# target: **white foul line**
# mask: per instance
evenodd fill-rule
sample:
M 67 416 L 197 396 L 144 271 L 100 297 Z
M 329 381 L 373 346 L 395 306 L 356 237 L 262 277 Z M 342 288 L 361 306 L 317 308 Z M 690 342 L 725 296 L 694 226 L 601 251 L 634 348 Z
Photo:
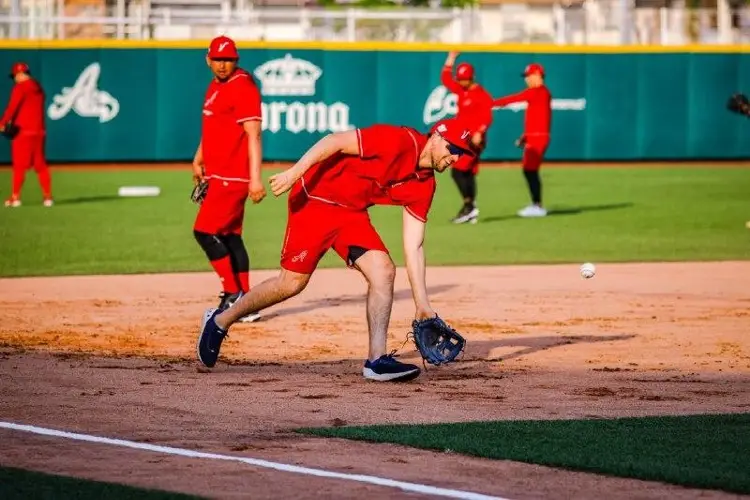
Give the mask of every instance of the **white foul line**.
M 129 448 L 185 457 L 241 462 L 253 466 L 281 471 L 327 478 L 346 480 L 400 489 L 405 491 L 464 500 L 509 500 L 501 497 L 497 497 L 466 491 L 442 488 L 432 486 L 406 482 L 366 475 L 341 473 L 292 465 L 252 458 L 201 452 L 186 449 L 142 443 L 125 440 L 68 432 L 28 425 L 24 425 L 0 421 L 0 428 L 41 435 Z

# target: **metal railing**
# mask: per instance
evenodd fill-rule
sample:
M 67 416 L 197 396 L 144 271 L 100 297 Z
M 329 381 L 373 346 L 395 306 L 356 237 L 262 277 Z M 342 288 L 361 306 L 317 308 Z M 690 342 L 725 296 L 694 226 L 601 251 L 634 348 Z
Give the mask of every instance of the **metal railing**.
M 0 6 L 0 34 L 2 38 L 25 39 L 113 38 L 118 39 L 205 39 L 222 32 L 241 40 L 325 41 L 361 41 L 365 40 L 415 42 L 482 43 L 628 44 L 676 45 L 690 43 L 708 43 L 729 44 L 750 43 L 750 7 L 722 11 L 721 0 L 719 9 L 653 8 L 634 8 L 630 0 L 590 0 L 576 4 L 529 5 L 521 3 L 453 9 L 432 8 L 362 9 L 357 8 L 261 7 L 241 3 L 233 5 L 230 0 L 202 1 L 190 7 L 185 0 L 171 5 L 165 0 L 153 4 L 147 0 L 126 3 L 122 0 L 99 9 L 71 12 L 65 9 L 61 0 L 28 0 L 14 11 Z

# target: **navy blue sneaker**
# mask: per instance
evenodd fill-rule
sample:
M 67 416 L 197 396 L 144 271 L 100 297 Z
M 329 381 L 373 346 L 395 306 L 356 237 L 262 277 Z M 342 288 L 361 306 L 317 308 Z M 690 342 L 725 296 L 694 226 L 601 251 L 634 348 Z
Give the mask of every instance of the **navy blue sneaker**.
M 210 308 L 204 313 L 197 348 L 198 359 L 207 367 L 211 368 L 215 365 L 218 358 L 221 345 L 222 342 L 227 335 L 227 331 L 220 328 L 215 322 L 215 316 L 221 312 L 221 309 L 215 308 Z
M 363 377 L 377 381 L 406 381 L 414 379 L 422 372 L 418 366 L 397 361 L 392 355 L 384 355 L 374 361 L 367 360 L 364 365 L 363 372 Z

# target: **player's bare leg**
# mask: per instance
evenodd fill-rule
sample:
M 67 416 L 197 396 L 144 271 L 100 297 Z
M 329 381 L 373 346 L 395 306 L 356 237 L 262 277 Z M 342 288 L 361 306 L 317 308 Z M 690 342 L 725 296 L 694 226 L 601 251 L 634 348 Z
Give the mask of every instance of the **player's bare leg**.
M 253 287 L 249 292 L 238 299 L 232 307 L 226 309 L 215 317 L 216 325 L 225 330 L 245 316 L 251 313 L 256 312 L 284 301 L 298 294 L 304 290 L 310 280 L 311 274 L 302 274 L 282 269 L 278 276 L 266 280 Z
M 363 366 L 363 376 L 368 379 L 376 381 L 406 381 L 417 377 L 422 371 L 415 365 L 399 362 L 392 356 L 386 354 L 387 344 L 387 335 L 393 303 L 393 292 L 395 277 L 395 266 L 389 255 L 384 251 L 357 249 L 360 253 L 364 251 L 359 257 L 353 256 L 354 265 L 364 276 L 368 283 L 367 304 L 367 316 L 369 335 L 369 348 L 368 359 Z
M 368 357 L 370 361 L 374 361 L 386 353 L 387 343 L 387 334 L 393 303 L 393 292 L 395 277 L 395 266 L 389 255 L 381 251 L 371 250 L 365 252 L 362 256 L 356 259 L 354 265 L 363 275 L 368 283 L 368 288 L 366 310 L 369 334 L 369 352 Z
M 198 359 L 207 367 L 213 367 L 218 359 L 221 345 L 228 332 L 230 326 L 248 314 L 272 306 L 300 293 L 306 286 L 309 281 L 310 275 L 297 273 L 282 269 L 278 276 L 264 281 L 251 289 L 248 294 L 244 295 L 234 303 L 234 305 L 222 311 L 213 308 L 206 311 L 204 315 L 199 336 L 197 348 Z

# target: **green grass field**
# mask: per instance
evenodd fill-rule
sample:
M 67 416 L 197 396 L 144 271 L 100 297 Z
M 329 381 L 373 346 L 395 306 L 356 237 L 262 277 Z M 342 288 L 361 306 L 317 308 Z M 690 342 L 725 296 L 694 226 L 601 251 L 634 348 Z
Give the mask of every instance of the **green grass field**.
M 146 500 L 181 500 L 198 499 L 199 497 L 167 492 L 137 488 L 113 483 L 86 480 L 7 467 L 0 467 L 0 498 L 7 500 L 48 499 L 73 498 L 80 500 L 90 499 L 95 500 L 106 499 L 111 500 L 136 498 Z
M 384 443 L 393 443 L 419 448 L 451 452 L 493 459 L 504 459 L 618 476 L 660 481 L 692 487 L 718 489 L 740 493 L 750 493 L 750 414 L 706 415 L 608 419 L 480 422 L 428 425 L 401 425 L 300 429 L 300 433 Z
M 717 260 L 750 259 L 750 231 L 743 226 L 750 217 L 750 168 L 709 168 L 642 168 L 550 167 L 543 171 L 545 203 L 552 213 L 548 218 L 531 220 L 517 218 L 514 213 L 529 201 L 520 169 L 485 169 L 479 176 L 480 224 L 456 226 L 448 222 L 460 207 L 459 195 L 448 174 L 441 176 L 427 234 L 428 265 L 578 262 Z M 35 174 L 29 171 L 21 208 L 0 210 L 0 276 L 196 271 L 211 270 L 191 234 L 196 208 L 189 200 L 191 183 L 188 172 L 156 170 L 52 171 L 57 207 L 43 209 Z M 247 206 L 245 237 L 254 269 L 277 269 L 285 226 L 286 196 L 278 200 L 270 196 L 258 206 Z M 374 207 L 371 216 L 398 264 L 402 263 L 400 210 L 395 207 Z M 123 185 L 158 185 L 163 193 L 157 198 L 117 198 L 117 188 Z M 1 195 L 6 198 L 11 174 L 6 168 L 0 172 Z M 324 267 L 344 265 L 332 252 L 320 264 Z

